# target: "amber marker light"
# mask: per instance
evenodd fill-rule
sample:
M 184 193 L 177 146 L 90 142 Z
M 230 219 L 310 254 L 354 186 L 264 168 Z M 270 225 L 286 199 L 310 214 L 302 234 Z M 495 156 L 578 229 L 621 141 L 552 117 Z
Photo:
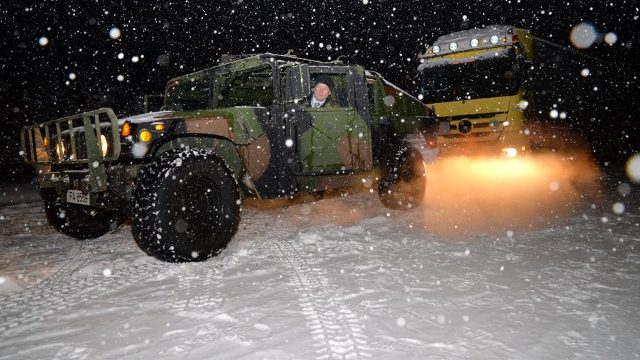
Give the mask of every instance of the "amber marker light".
M 153 129 L 156 131 L 164 131 L 166 127 L 164 123 L 155 123 L 151 125 L 153 125 Z
M 131 135 L 131 125 L 129 122 L 125 122 L 122 126 L 120 132 L 122 137 L 127 137 Z
M 152 135 L 149 129 L 143 129 L 139 132 L 138 136 L 139 140 L 144 143 L 147 143 L 151 141 Z

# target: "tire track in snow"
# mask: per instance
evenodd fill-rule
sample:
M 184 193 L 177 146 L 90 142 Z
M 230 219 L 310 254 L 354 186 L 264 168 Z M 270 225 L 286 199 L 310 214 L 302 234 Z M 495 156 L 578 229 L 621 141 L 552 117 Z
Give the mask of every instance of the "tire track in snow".
M 222 306 L 223 296 L 221 291 L 223 276 L 222 270 L 218 264 L 214 261 L 205 262 L 193 264 L 189 263 L 183 266 L 183 275 L 178 277 L 179 281 L 176 299 L 172 303 L 172 310 L 179 315 L 194 318 L 205 318 L 209 317 Z
M 30 286 L 55 282 L 59 278 L 66 274 L 78 269 L 84 267 L 89 260 L 86 256 L 80 256 L 86 249 L 86 241 L 73 240 L 75 246 L 71 246 L 69 251 L 64 252 L 69 247 L 67 246 L 71 238 L 65 236 L 55 237 L 53 242 L 47 238 L 51 235 L 33 234 L 35 238 L 42 238 L 42 242 L 37 242 L 38 246 L 29 248 L 29 251 L 38 250 L 47 250 L 44 254 L 36 252 L 36 256 L 44 256 L 42 260 L 49 265 L 51 255 L 50 251 L 61 249 L 60 253 L 55 255 L 64 259 L 50 264 L 48 271 L 38 278 L 33 281 L 25 281 Z M 15 229 L 15 222 L 19 221 L 25 224 L 36 224 L 37 227 L 46 227 L 49 233 L 59 235 L 53 228 L 49 226 L 44 212 L 43 203 L 41 201 L 8 206 L 0 210 L 0 215 L 6 221 L 14 222 L 14 224 L 8 224 L 4 227 L 10 232 Z M 12 247 L 17 243 L 26 240 L 21 236 L 13 236 L 5 246 Z M 20 252 L 17 256 L 34 257 L 33 253 L 26 253 Z M 18 215 L 20 220 L 16 219 Z M 9 216 L 8 220 L 5 216 Z M 72 270 L 67 270 L 72 267 Z
M 36 234 L 42 233 L 43 229 L 51 230 L 54 234 L 56 232 L 48 225 L 44 211 L 44 206 L 42 202 L 29 202 L 11 205 L 0 206 L 0 219 L 3 226 L 0 229 L 0 235 L 10 236 L 17 233 Z
M 303 313 L 308 320 L 307 325 L 311 332 L 314 342 L 316 359 L 352 359 L 371 358 L 370 349 L 367 344 L 367 338 L 358 320 L 358 316 L 347 307 L 338 303 L 327 288 L 328 279 L 321 269 L 311 267 L 305 259 L 287 239 L 277 239 L 275 244 L 284 261 L 289 264 L 291 271 L 291 276 L 299 296 L 299 305 Z
M 24 325 L 43 320 L 65 310 L 78 307 L 78 305 L 102 298 L 108 294 L 116 291 L 154 278 L 166 269 L 166 265 L 162 263 L 142 262 L 144 263 L 135 263 L 108 277 L 100 273 L 74 279 L 70 276 L 65 281 L 55 281 L 40 283 L 28 286 L 25 290 L 11 293 L 5 296 L 0 296 L 0 302 L 3 306 L 0 322 L 0 333 L 5 333 Z

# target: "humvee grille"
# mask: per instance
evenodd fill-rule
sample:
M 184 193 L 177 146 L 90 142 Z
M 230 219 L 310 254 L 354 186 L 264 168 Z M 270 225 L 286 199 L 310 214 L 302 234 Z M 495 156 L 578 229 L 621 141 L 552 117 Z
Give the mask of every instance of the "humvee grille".
M 79 164 L 97 161 L 111 161 L 117 159 L 120 153 L 120 140 L 118 122 L 114 113 L 109 107 L 98 110 L 71 116 L 23 128 L 21 132 L 22 155 L 27 163 L 34 164 Z

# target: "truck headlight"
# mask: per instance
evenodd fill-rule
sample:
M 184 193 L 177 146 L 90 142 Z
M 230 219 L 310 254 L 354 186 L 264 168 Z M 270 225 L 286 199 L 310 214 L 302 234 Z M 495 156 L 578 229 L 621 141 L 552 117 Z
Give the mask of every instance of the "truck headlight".
M 502 156 L 508 158 L 513 158 L 517 156 L 518 154 L 518 149 L 514 147 L 508 147 L 502 149 Z
M 454 51 L 458 48 L 458 44 L 455 42 L 451 42 L 449 46 L 449 49 L 453 51 Z
M 440 52 L 440 47 L 437 45 L 436 45 L 432 47 L 432 51 L 435 55 L 436 54 Z
M 477 47 L 479 44 L 479 42 L 477 38 L 474 38 L 470 40 L 470 46 L 473 47 Z
M 499 37 L 496 35 L 494 35 L 490 37 L 490 42 L 493 44 L 497 44 L 499 40 Z
M 105 135 L 103 134 L 101 134 L 100 139 L 100 146 L 102 154 L 102 157 L 106 157 L 109 148 L 109 144 Z

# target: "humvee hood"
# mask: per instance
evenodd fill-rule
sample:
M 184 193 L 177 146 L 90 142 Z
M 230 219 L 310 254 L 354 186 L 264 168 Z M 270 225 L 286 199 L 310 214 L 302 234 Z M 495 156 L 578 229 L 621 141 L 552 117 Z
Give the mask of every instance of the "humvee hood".
M 159 111 L 157 112 L 153 112 L 142 114 L 132 116 L 120 119 L 118 119 L 118 124 L 121 125 L 125 122 L 129 122 L 135 124 L 145 123 L 163 120 L 169 118 L 174 111 Z

